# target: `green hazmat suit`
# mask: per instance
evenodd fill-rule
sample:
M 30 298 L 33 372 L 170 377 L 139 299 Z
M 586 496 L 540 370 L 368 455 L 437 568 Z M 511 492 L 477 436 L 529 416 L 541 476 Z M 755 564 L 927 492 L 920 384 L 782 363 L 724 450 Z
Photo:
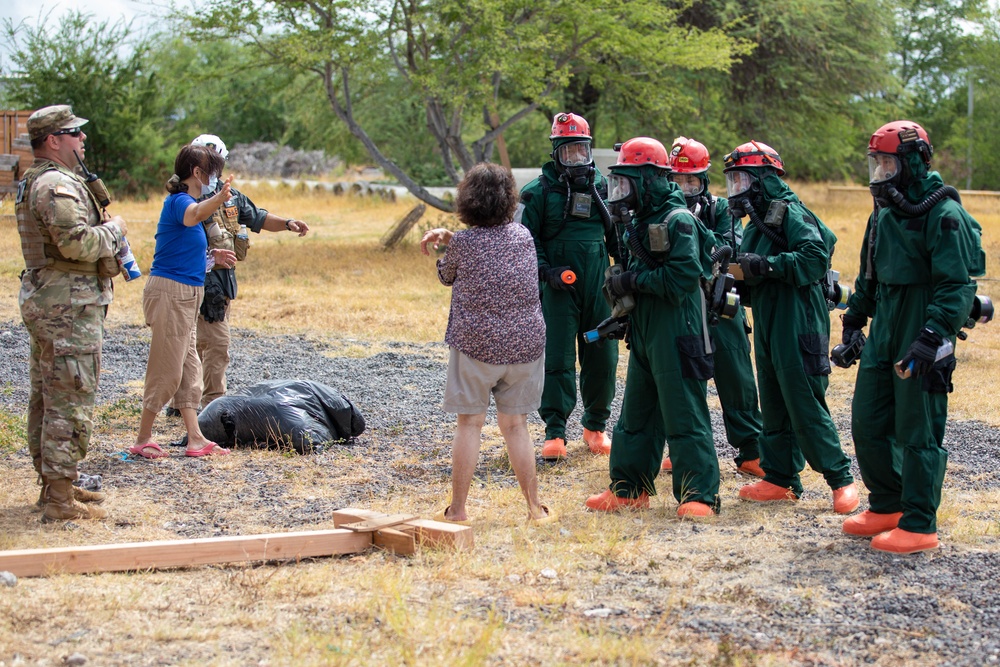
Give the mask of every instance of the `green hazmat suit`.
M 542 175 L 523 187 L 518 213 L 521 221 L 534 238 L 539 268 L 569 266 L 578 278 L 572 291 L 558 290 L 545 283 L 540 285 L 542 309 L 546 325 L 545 378 L 539 414 L 545 424 L 545 439 L 565 438 L 566 423 L 576 404 L 577 392 L 576 362 L 579 355 L 580 369 L 580 396 L 583 408 L 582 426 L 593 431 L 605 431 L 615 390 L 615 376 L 618 360 L 618 341 L 603 339 L 594 343 L 585 343 L 583 333 L 593 329 L 610 315 L 610 307 L 601 295 L 605 270 L 611 264 L 605 238 L 605 225 L 599 213 L 598 202 L 592 200 L 588 218 L 578 217 L 566 212 L 568 193 L 566 184 L 560 181 L 555 162 L 551 161 L 542 166 Z M 607 190 L 604 177 L 596 170 L 595 183 L 600 193 Z M 574 188 L 573 192 L 585 192 L 584 188 Z
M 765 481 L 791 490 L 799 497 L 803 490 L 799 474 L 806 464 L 822 474 L 832 490 L 853 483 L 849 459 L 843 451 L 825 397 L 830 372 L 829 351 L 830 321 L 821 281 L 830 267 L 830 257 L 836 237 L 798 198 L 771 168 L 746 169 L 758 178 L 761 190 L 753 203 L 756 215 L 762 224 L 771 202 L 780 201 L 787 203 L 786 211 L 773 228 L 785 239 L 787 250 L 783 250 L 752 223 L 747 226 L 740 247 L 740 253 L 753 253 L 767 257 L 771 270 L 766 276 L 745 278 L 753 318 L 754 342 L 763 425 L 760 441 L 761 466 L 765 472 Z
M 932 329 L 954 345 L 955 337 L 969 316 L 977 288 L 971 277 L 985 273 L 985 258 L 980 244 L 981 228 L 959 203 L 946 197 L 922 216 L 908 216 L 895 206 L 883 207 L 869 218 L 861 254 L 860 274 L 848 303 L 848 315 L 872 318 L 868 342 L 862 352 L 852 405 L 852 435 L 863 480 L 868 490 L 871 511 L 878 513 L 903 512 L 898 527 L 909 532 L 930 534 L 937 532 L 936 519 L 948 455 L 943 445 L 952 372 L 957 364 L 953 353 L 938 361 L 929 373 L 918 378 L 900 379 L 893 369 L 923 328 Z M 916 180 L 903 192 L 909 203 L 918 204 L 944 185 L 938 172 L 928 172 L 918 153 L 904 155 Z M 874 235 L 874 246 L 869 257 L 869 243 Z
M 722 409 L 724 426 L 729 444 L 737 450 L 736 465 L 759 458 L 758 442 L 762 426 L 762 419 L 759 406 L 745 311 L 742 305 L 733 319 L 721 318 L 710 331 L 715 344 L 714 361 L 716 388 Z M 734 221 L 730 213 L 727 199 L 709 195 L 702 197 L 690 208 L 714 236 L 716 247 L 727 246 L 733 248 L 733 260 L 743 236 L 743 226 L 739 220 Z M 705 188 L 707 194 L 708 176 L 702 176 Z
M 636 273 L 635 307 L 630 314 L 629 335 L 630 353 L 621 415 L 613 431 L 610 459 L 610 489 L 619 497 L 637 497 L 643 492 L 656 495 L 654 480 L 660 471 L 665 440 L 673 466 L 672 491 L 678 503 L 697 501 L 719 510 L 719 469 L 707 400 L 707 381 L 713 374 L 713 359 L 705 314 L 701 278 L 709 276 L 709 256 L 715 238 L 688 210 L 681 190 L 666 178 L 665 172 L 653 166 L 613 167 L 613 172 L 631 177 L 640 206 L 633 224 L 637 242 L 649 251 L 649 225 L 666 221 L 669 250 L 652 256 L 663 265 L 650 267 L 630 250 L 629 232 L 625 232 L 624 252 L 628 253 L 627 269 Z

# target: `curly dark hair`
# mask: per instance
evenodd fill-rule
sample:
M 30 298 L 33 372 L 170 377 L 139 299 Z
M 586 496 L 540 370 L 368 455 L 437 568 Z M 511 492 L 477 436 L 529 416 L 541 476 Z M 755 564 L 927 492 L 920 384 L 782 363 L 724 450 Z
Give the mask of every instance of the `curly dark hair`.
M 459 184 L 455 201 L 456 212 L 461 222 L 471 227 L 485 227 L 498 226 L 510 222 L 518 201 L 515 181 L 511 171 L 500 165 L 489 163 L 480 163 L 470 170 Z
M 188 144 L 182 147 L 175 159 L 174 173 L 166 184 L 166 190 L 172 194 L 182 191 L 187 191 L 187 186 L 182 182 L 191 176 L 194 168 L 198 167 L 208 174 L 220 175 L 225 165 L 225 159 L 214 150 L 204 146 Z

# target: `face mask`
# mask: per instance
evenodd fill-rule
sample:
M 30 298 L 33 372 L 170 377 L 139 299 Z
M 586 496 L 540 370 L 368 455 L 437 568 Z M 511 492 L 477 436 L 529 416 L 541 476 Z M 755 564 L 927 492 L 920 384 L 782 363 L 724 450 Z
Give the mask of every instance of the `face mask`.
M 217 176 L 211 176 L 208 185 L 202 184 L 202 196 L 210 195 L 214 193 L 216 189 L 218 181 Z

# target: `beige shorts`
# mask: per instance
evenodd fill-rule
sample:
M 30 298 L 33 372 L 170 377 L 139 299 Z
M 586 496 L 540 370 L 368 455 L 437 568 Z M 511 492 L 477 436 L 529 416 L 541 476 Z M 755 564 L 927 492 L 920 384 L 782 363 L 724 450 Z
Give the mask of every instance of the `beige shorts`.
M 490 404 L 490 394 L 494 397 L 498 412 L 514 415 L 531 413 L 539 409 L 544 381 L 544 353 L 536 361 L 524 364 L 494 365 L 478 361 L 451 347 L 443 407 L 446 412 L 460 414 L 485 414 Z

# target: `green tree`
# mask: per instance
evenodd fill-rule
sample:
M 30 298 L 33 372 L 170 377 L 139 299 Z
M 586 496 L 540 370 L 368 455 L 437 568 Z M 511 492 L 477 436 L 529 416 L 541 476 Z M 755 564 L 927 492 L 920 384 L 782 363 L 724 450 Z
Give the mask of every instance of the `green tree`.
M 287 129 L 287 116 L 295 101 L 292 91 L 295 73 L 260 62 L 255 50 L 231 40 L 196 42 L 171 33 L 155 39 L 150 47 L 150 60 L 164 85 L 170 88 L 166 110 L 169 119 L 168 128 L 173 144 L 181 144 L 202 133 L 217 134 L 229 145 L 259 141 L 283 142 Z
M 892 7 L 882 0 L 705 0 L 688 8 L 682 15 L 684 23 L 706 30 L 714 27 L 751 41 L 757 46 L 751 55 L 737 62 L 728 74 L 678 75 L 679 87 L 696 98 L 687 126 L 708 136 L 704 141 L 717 156 L 717 137 L 725 138 L 724 151 L 751 139 L 763 140 L 779 151 L 790 174 L 796 178 L 819 179 L 845 177 L 855 164 L 864 163 L 858 157 L 873 127 L 891 107 L 884 92 L 898 88 L 886 63 L 893 44 L 890 32 Z
M 743 45 L 716 29 L 702 31 L 676 25 L 677 11 L 655 0 L 592 0 L 585 2 L 506 0 L 316 0 L 305 4 L 297 0 L 209 0 L 205 6 L 184 20 L 203 34 L 246 39 L 271 63 L 318 76 L 331 108 L 373 159 L 421 200 L 446 211 L 452 205 L 428 193 L 400 165 L 400 156 L 388 153 L 368 129 L 373 112 L 400 116 L 400 106 L 419 102 L 420 125 L 405 123 L 412 145 L 427 135 L 449 181 L 458 182 L 461 171 L 492 157 L 497 137 L 544 105 L 554 103 L 570 81 L 584 70 L 595 87 L 614 83 L 620 97 L 639 109 L 662 116 L 678 105 L 664 90 L 662 75 L 671 70 L 726 69 Z M 397 103 L 387 109 L 374 91 L 398 90 Z
M 933 167 L 941 171 L 945 180 L 957 186 L 993 190 L 1000 188 L 1000 141 L 995 129 L 1000 123 L 1000 72 L 996 67 L 1000 54 L 1000 10 L 993 10 L 979 17 L 970 33 L 968 46 L 960 72 L 965 77 L 964 81 L 956 81 L 952 91 L 934 110 L 934 117 L 938 122 L 933 129 L 928 129 L 935 151 Z M 971 118 L 968 110 L 970 82 L 973 104 Z
M 71 104 L 78 115 L 92 120 L 86 128 L 88 168 L 102 175 L 115 192 L 138 194 L 161 182 L 173 155 L 164 146 L 160 128 L 164 114 L 158 80 L 148 66 L 149 41 L 137 37 L 131 24 L 123 21 L 94 23 L 90 15 L 76 11 L 65 14 L 51 30 L 46 16 L 36 28 L 24 23 L 16 25 L 6 18 L 1 31 L 12 49 L 8 96 L 11 102 L 28 109 L 57 104 Z

